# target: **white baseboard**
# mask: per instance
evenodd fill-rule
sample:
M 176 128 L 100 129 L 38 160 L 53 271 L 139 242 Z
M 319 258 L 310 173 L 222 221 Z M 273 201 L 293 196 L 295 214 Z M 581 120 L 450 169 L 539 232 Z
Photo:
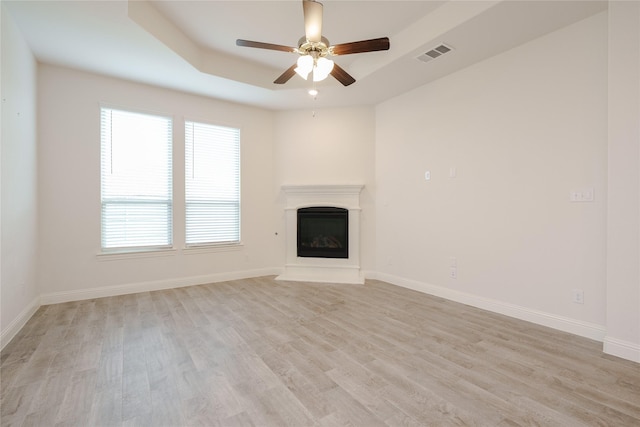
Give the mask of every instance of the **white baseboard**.
M 604 353 L 640 363 L 640 345 L 606 336 L 606 330 L 604 326 L 584 322 L 478 296 L 392 275 L 370 271 L 366 271 L 363 275 L 367 278 L 380 280 L 392 284 L 494 312 L 595 340 L 604 342 Z M 33 315 L 41 305 L 45 305 L 105 297 L 160 290 L 249 278 L 282 274 L 282 270 L 277 268 L 259 269 L 154 281 L 142 282 L 88 289 L 58 292 L 44 294 L 33 300 L 0 334 L 0 349 L 5 347 L 15 336 Z
M 430 284 L 383 273 L 369 273 L 368 278 L 384 281 L 396 285 L 461 303 L 537 324 L 602 342 L 607 329 L 603 326 L 581 321 L 536 310 L 496 300 L 486 298 Z
M 625 359 L 640 363 L 640 345 L 638 344 L 610 337 L 605 337 L 604 342 L 604 347 L 603 349 L 604 353 L 615 356 Z
M 358 266 L 348 265 L 321 265 L 299 264 L 286 264 L 283 273 L 276 278 L 276 280 L 295 281 L 304 281 L 326 283 L 353 284 L 364 284 L 364 276 L 362 275 Z
M 162 290 L 219 282 L 280 274 L 282 270 L 271 268 L 221 273 L 206 275 L 135 283 L 78 290 L 49 293 L 41 295 L 41 305 L 47 305 L 75 301 L 114 296 L 144 292 Z
M 40 298 L 37 297 L 27 305 L 17 317 L 5 328 L 0 332 L 0 349 L 2 349 L 13 339 L 40 307 Z

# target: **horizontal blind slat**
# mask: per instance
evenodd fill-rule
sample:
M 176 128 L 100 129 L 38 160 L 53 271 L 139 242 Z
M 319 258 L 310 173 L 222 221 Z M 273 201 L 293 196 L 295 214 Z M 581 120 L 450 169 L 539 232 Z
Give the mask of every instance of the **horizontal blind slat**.
M 101 199 L 102 245 L 103 249 L 122 248 L 163 247 L 172 245 L 172 118 L 109 108 L 101 108 Z
M 240 133 L 238 129 L 188 121 L 185 125 L 185 190 L 186 206 L 185 215 L 186 241 L 188 245 L 202 244 L 240 242 Z

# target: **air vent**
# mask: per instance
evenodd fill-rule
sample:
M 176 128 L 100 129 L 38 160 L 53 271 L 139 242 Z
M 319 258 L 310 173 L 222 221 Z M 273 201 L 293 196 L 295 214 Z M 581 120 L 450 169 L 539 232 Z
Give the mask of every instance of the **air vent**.
M 444 44 L 441 44 L 436 47 L 422 54 L 415 59 L 417 59 L 423 62 L 429 62 L 447 53 L 451 52 L 454 49 Z

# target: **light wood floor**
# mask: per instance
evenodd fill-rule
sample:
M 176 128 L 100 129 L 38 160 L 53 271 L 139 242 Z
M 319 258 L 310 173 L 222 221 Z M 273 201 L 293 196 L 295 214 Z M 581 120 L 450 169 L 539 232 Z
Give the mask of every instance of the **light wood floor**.
M 49 426 L 197 426 L 438 426 L 461 425 L 500 426 L 531 425 L 570 426 L 640 426 L 640 365 L 602 354 L 599 343 L 376 281 L 368 281 L 365 286 L 278 282 L 268 277 L 54 305 L 42 307 L 1 354 L 1 424 Z

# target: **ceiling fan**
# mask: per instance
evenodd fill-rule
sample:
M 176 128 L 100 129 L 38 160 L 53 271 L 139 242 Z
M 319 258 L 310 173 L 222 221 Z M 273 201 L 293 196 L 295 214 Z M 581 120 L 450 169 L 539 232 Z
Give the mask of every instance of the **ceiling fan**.
M 313 81 L 322 81 L 330 74 L 346 87 L 355 82 L 355 79 L 333 61 L 326 57 L 385 50 L 390 48 L 389 38 L 385 37 L 333 45 L 321 34 L 323 5 L 313 0 L 303 0 L 303 7 L 305 34 L 298 42 L 298 47 L 294 47 L 240 39 L 236 39 L 236 45 L 241 46 L 295 53 L 300 55 L 296 63 L 289 68 L 273 82 L 277 84 L 284 84 L 297 73 L 306 80 L 309 74 L 313 74 Z

